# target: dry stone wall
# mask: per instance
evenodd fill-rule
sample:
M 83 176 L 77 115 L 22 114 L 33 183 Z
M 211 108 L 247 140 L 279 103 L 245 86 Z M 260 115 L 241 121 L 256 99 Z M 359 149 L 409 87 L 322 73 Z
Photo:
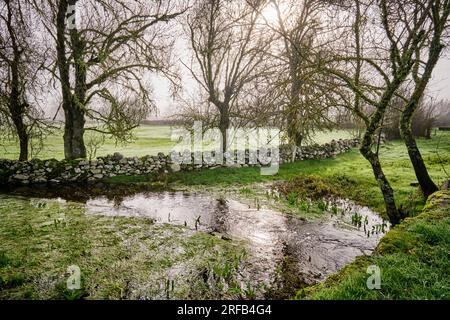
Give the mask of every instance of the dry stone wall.
M 0 159 L 0 183 L 17 184 L 60 183 L 83 182 L 90 182 L 121 175 L 147 175 L 152 173 L 165 172 L 188 171 L 230 166 L 234 167 L 263 166 L 259 162 L 255 164 L 249 160 L 249 154 L 248 149 L 245 153 L 245 164 L 217 164 L 204 160 L 202 164 L 181 164 L 175 163 L 170 156 L 160 153 L 154 156 L 134 157 L 124 157 L 118 153 L 93 160 L 63 160 L 59 161 L 55 159 L 43 160 L 34 159 L 30 161 L 22 162 L 14 160 Z M 329 143 L 321 145 L 312 145 L 303 147 L 296 152 L 295 160 L 320 159 L 329 158 L 348 151 L 358 145 L 358 139 L 350 139 L 348 140 L 334 140 Z M 280 149 L 280 163 L 290 162 L 292 158 L 292 149 L 283 145 Z M 191 154 L 191 160 L 195 155 Z

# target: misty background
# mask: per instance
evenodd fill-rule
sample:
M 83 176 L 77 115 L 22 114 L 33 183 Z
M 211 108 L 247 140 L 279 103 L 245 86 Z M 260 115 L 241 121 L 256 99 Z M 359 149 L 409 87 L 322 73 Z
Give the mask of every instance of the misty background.
M 180 101 L 173 97 L 170 82 L 166 77 L 157 75 L 152 72 L 146 72 L 152 86 L 153 92 L 153 98 L 158 111 L 153 113 L 146 119 L 151 120 L 159 120 L 168 119 L 177 114 L 180 110 Z M 436 100 L 450 100 L 450 53 L 446 50 L 434 70 L 433 75 L 428 87 L 427 93 L 427 97 Z M 179 36 L 174 45 L 174 55 L 176 58 L 177 68 L 182 80 L 183 90 L 185 94 L 192 95 L 199 93 L 198 84 L 192 77 L 190 73 L 183 63 L 190 64 L 190 49 L 182 30 L 178 30 Z M 58 110 L 58 105 L 61 100 L 59 87 L 55 89 L 50 88 L 47 97 L 47 104 L 42 105 L 47 116 L 53 118 L 57 111 L 56 119 L 63 120 L 63 114 L 62 110 Z

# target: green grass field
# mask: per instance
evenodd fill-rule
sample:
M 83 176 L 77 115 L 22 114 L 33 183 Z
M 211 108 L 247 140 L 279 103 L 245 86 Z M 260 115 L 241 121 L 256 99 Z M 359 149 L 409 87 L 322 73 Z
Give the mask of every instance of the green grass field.
M 127 144 L 116 144 L 113 138 L 107 138 L 102 146 L 98 148 L 96 156 L 104 156 L 115 152 L 119 152 L 125 156 L 133 156 L 156 155 L 159 151 L 168 154 L 176 144 L 171 138 L 172 130 L 177 129 L 170 126 L 142 125 L 133 131 L 134 140 Z M 32 154 L 31 158 L 47 159 L 54 158 L 59 160 L 64 158 L 63 135 L 63 131 L 59 130 L 46 138 L 42 150 L 37 154 Z M 321 144 L 329 142 L 333 139 L 344 139 L 351 138 L 350 132 L 343 130 L 335 130 L 333 131 L 319 132 L 314 135 L 313 142 Z M 18 142 L 14 141 L 0 141 L 0 158 L 17 159 L 19 155 Z M 85 143 L 88 149 L 90 141 L 93 133 L 89 131 L 85 135 Z
M 116 144 L 114 140 L 110 138 L 106 140 L 104 144 L 97 150 L 97 156 L 102 156 L 119 152 L 127 156 L 143 156 L 148 154 L 152 155 L 161 152 L 167 153 L 174 144 L 170 139 L 171 131 L 171 126 L 151 126 L 143 125 L 133 131 L 134 141 L 126 145 L 120 144 Z M 44 142 L 44 146 L 40 152 L 36 155 L 31 156 L 42 159 L 47 159 L 54 158 L 59 160 L 64 158 L 63 135 L 63 131 L 59 130 L 46 138 Z M 17 159 L 19 154 L 18 145 L 17 141 L 8 141 L 0 145 L 1 154 L 0 158 Z M 89 131 L 85 136 L 85 142 L 88 147 L 89 139 L 92 134 Z

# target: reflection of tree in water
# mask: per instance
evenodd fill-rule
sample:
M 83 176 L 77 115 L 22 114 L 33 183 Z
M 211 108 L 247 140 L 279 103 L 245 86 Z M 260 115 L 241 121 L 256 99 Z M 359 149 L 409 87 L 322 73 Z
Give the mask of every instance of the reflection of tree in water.
M 115 195 L 112 200 L 114 208 L 116 209 L 120 208 L 121 204 L 122 205 L 124 198 L 124 196 L 119 196 Z
M 73 201 L 85 203 L 92 198 L 102 196 L 113 202 L 115 207 L 120 205 L 126 197 L 139 193 L 160 191 L 162 189 L 147 185 L 132 185 L 110 184 L 98 182 L 96 183 L 61 184 L 57 185 L 46 184 L 30 186 L 6 186 L 1 189 L 0 192 L 14 195 L 41 198 L 61 198 L 69 201 Z

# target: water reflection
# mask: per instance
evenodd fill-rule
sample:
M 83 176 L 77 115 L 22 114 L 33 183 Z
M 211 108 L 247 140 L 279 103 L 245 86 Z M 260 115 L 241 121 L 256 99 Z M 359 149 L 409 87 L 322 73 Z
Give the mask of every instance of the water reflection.
M 266 297 L 271 298 L 292 297 L 296 290 L 325 279 L 327 275 L 334 273 L 353 260 L 357 256 L 371 253 L 386 229 L 380 230 L 377 226 L 383 224 L 382 220 L 368 208 L 358 206 L 349 201 L 340 199 L 330 200 L 340 213 L 324 212 L 325 219 L 315 222 L 302 221 L 296 217 L 280 213 L 264 207 L 255 208 L 241 202 L 230 199 L 226 200 L 205 194 L 167 191 L 141 190 L 137 192 L 119 187 L 105 189 L 98 185 L 94 189 L 85 189 L 81 187 L 74 189 L 45 190 L 33 189 L 13 190 L 16 194 L 21 192 L 29 197 L 55 198 L 60 197 L 64 199 L 80 201 L 86 204 L 86 214 L 94 215 L 136 217 L 152 220 L 156 223 L 179 225 L 192 229 L 211 233 L 224 239 L 243 240 L 247 245 L 248 259 L 240 270 L 242 278 L 257 286 L 267 286 Z M 360 225 L 355 225 L 355 215 L 359 217 Z M 369 230 L 376 231 L 367 236 Z
M 357 256 L 372 253 L 383 232 L 367 237 L 365 230 L 352 224 L 352 216 L 355 212 L 367 218 L 365 228 L 369 229 L 384 222 L 368 208 L 361 207 L 347 201 L 337 199 L 334 203 L 340 210 L 339 214 L 332 215 L 323 222 L 306 222 L 295 217 L 279 213 L 267 208 L 253 208 L 246 204 L 233 200 L 224 200 L 201 194 L 176 192 L 161 192 L 159 193 L 142 193 L 124 198 L 119 204 L 102 196 L 86 201 L 87 213 L 111 216 L 122 216 L 148 218 L 158 223 L 166 223 L 186 226 L 192 229 L 221 234 L 236 240 L 244 240 L 248 245 L 249 258 L 248 265 L 242 270 L 243 278 L 250 279 L 255 283 L 269 287 L 268 296 L 287 296 L 304 286 L 313 284 L 324 279 L 350 262 Z

